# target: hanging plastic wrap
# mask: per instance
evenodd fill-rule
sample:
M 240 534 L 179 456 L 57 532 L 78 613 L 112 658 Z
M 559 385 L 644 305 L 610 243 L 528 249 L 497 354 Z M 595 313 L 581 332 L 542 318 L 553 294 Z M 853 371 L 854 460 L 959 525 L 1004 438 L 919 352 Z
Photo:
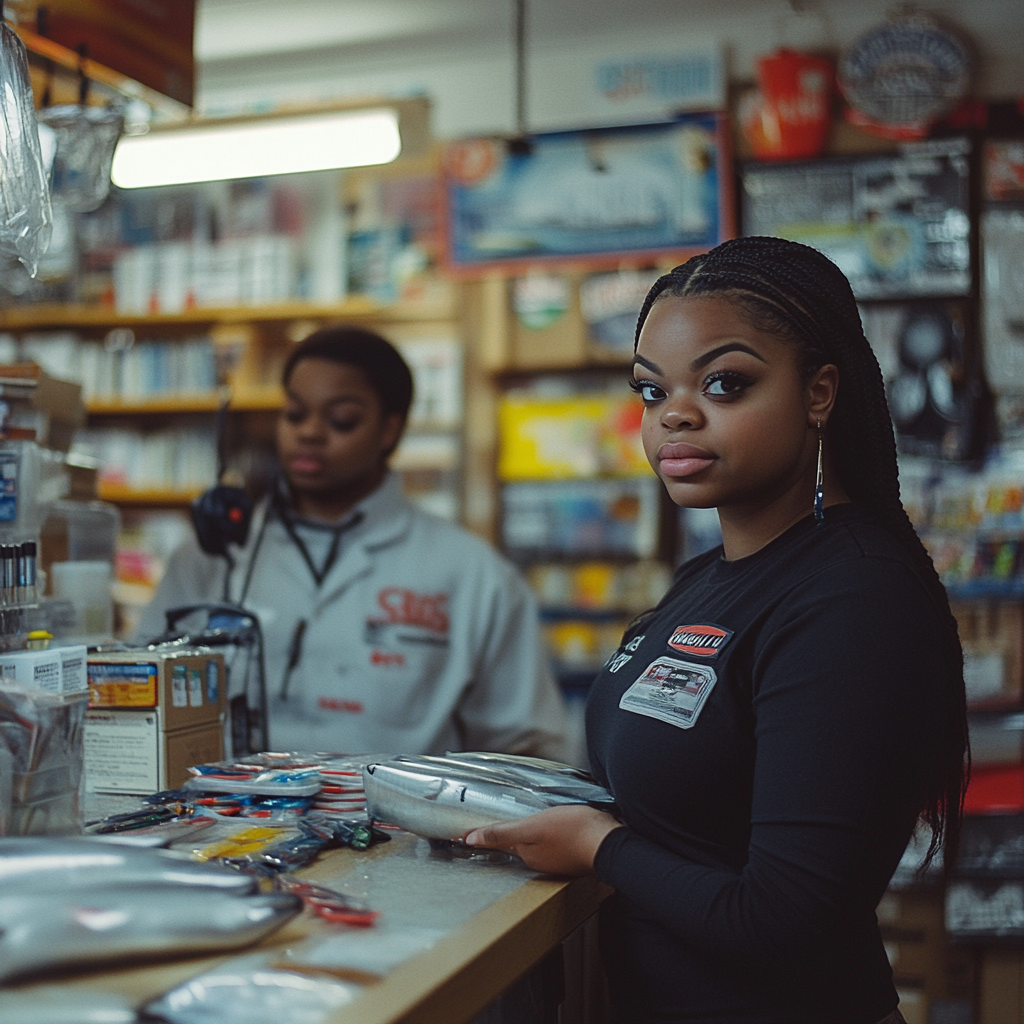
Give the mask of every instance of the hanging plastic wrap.
M 119 107 L 94 107 L 77 104 L 51 106 L 38 112 L 38 121 L 55 132 L 56 150 L 51 176 L 52 199 L 55 203 L 60 202 L 71 212 L 91 212 L 101 205 L 109 193 L 111 163 L 124 123 L 124 111 Z
M 52 217 L 47 177 L 43 164 L 25 48 L 10 26 L 0 20 L 0 109 L 3 121 L 0 147 L 0 252 L 7 252 L 19 258 L 30 274 L 35 277 L 39 259 L 49 246 Z

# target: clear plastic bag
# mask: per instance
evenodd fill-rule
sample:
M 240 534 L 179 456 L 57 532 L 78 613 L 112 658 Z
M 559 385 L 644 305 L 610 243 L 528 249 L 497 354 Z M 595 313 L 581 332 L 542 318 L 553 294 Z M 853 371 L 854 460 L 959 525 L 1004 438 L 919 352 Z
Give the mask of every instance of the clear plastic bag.
M 51 175 L 52 198 L 74 212 L 92 212 L 101 205 L 109 193 L 111 166 L 114 152 L 124 124 L 124 111 L 118 106 L 94 107 L 76 104 L 55 106 L 38 111 L 38 122 L 52 129 L 56 138 L 56 149 Z
M 214 972 L 197 977 L 147 1004 L 144 1008 L 148 1018 L 173 1024 L 322 1024 L 340 1008 L 349 1004 L 359 989 L 345 982 L 305 976 L 292 972 L 262 968 L 251 969 L 244 961 L 234 961 L 224 965 Z
M 0 117 L 3 123 L 0 133 L 0 252 L 7 252 L 19 258 L 30 274 L 35 277 L 39 259 L 49 245 L 52 217 L 47 176 L 44 168 L 24 45 L 8 24 L 0 21 Z

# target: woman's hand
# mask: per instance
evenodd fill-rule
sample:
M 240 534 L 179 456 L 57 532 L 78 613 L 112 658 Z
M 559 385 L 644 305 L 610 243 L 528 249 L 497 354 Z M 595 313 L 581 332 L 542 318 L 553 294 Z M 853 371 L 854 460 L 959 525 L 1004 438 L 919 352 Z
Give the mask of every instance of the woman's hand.
M 464 839 L 467 845 L 498 849 L 518 856 L 531 869 L 545 873 L 574 876 L 592 874 L 595 854 L 607 834 L 622 824 L 609 814 L 584 805 L 563 805 L 550 808 L 524 819 L 492 825 L 469 832 Z

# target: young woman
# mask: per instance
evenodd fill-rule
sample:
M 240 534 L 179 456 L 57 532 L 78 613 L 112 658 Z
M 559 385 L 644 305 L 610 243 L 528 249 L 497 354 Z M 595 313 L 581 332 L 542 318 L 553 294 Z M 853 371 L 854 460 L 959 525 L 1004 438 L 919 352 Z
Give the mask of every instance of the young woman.
M 880 371 L 863 333 L 852 291 L 840 271 L 816 250 L 777 238 L 734 239 L 676 269 L 655 283 L 640 313 L 632 386 L 644 399 L 643 440 L 649 461 L 677 505 L 718 508 L 724 545 L 682 565 L 660 606 L 634 624 L 594 685 L 586 717 L 593 770 L 615 795 L 622 820 L 586 807 L 557 808 L 522 821 L 471 832 L 466 842 L 511 850 L 537 870 L 570 874 L 592 872 L 617 889 L 603 909 L 603 948 L 614 1006 L 620 1021 L 717 1021 L 750 1024 L 866 1024 L 902 1020 L 875 915 L 876 906 L 920 817 L 932 828 L 933 845 L 955 850 L 965 773 L 966 726 L 961 649 L 944 590 L 900 503 L 894 442 Z
M 161 633 L 164 609 L 229 598 L 258 614 L 265 638 L 271 749 L 442 754 L 449 749 L 484 749 L 558 757 L 563 750 L 564 708 L 543 654 L 536 601 L 519 572 L 479 538 L 418 508 L 404 497 L 400 481 L 388 471 L 388 460 L 402 434 L 414 392 L 411 372 L 396 349 L 376 334 L 354 327 L 329 327 L 316 332 L 291 350 L 282 377 L 287 402 L 278 421 L 276 446 L 282 474 L 277 488 L 257 510 L 246 544 L 233 552 L 233 568 L 201 552 L 193 540 L 175 554 L 139 630 L 141 637 Z

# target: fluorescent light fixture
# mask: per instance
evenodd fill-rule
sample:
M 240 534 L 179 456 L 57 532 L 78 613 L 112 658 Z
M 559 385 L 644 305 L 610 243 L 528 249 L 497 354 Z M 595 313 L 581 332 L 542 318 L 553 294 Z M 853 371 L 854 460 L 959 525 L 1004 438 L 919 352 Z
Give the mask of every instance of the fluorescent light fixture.
M 402 146 L 397 111 L 387 108 L 299 115 L 216 125 L 194 125 L 153 130 L 145 135 L 123 137 L 117 145 L 110 177 L 117 187 L 128 189 L 275 175 L 390 163 L 400 154 Z

